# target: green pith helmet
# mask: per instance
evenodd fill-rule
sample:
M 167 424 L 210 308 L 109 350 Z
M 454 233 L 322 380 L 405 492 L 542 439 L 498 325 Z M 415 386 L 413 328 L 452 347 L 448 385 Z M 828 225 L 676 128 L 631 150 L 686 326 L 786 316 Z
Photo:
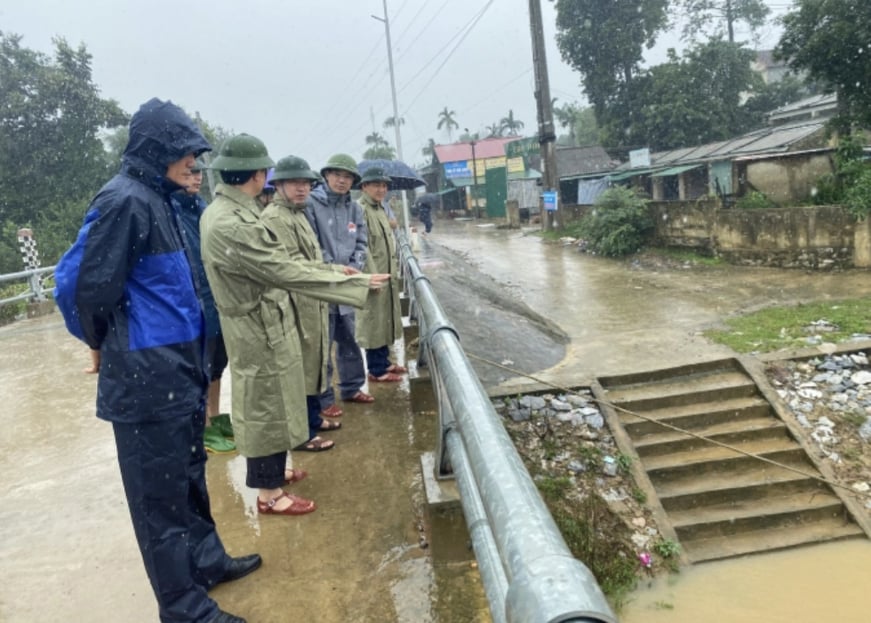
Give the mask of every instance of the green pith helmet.
M 354 176 L 354 184 L 359 183 L 361 177 L 355 160 L 349 155 L 340 153 L 331 156 L 320 172 L 325 179 L 327 170 L 339 170 L 348 172 Z
M 291 155 L 281 159 L 276 163 L 274 173 L 271 182 L 274 183 L 284 180 L 289 180 L 304 179 L 313 181 L 318 181 L 318 176 L 310 168 L 308 162 L 301 158 Z
M 363 172 L 360 182 L 361 185 L 371 182 L 384 182 L 389 184 L 392 181 L 390 177 L 386 175 L 384 169 L 377 167 L 370 167 Z
M 255 171 L 269 168 L 273 166 L 274 162 L 269 156 L 265 144 L 257 138 L 247 134 L 240 134 L 224 140 L 218 151 L 218 155 L 212 163 L 210 168 L 222 171 Z

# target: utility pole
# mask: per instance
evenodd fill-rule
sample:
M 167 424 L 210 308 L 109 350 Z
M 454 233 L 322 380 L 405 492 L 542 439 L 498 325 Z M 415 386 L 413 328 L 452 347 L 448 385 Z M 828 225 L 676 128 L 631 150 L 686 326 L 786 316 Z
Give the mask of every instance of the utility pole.
M 555 133 L 547 67 L 540 0 L 529 0 L 529 8 L 534 70 L 536 88 L 535 92 L 538 116 L 538 128 L 543 178 L 543 191 L 559 191 L 558 173 L 556 168 Z M 549 232 L 561 223 L 560 199 L 557 194 L 556 210 L 551 212 L 544 210 L 541 201 L 542 229 Z
M 400 127 L 400 122 L 396 91 L 391 39 L 387 4 L 387 0 L 383 0 L 383 8 L 384 14 L 383 18 L 373 15 L 371 17 L 384 23 L 386 36 L 389 69 L 392 99 L 394 127 L 395 132 L 396 150 L 398 160 L 403 161 L 403 157 Z M 407 198 L 404 190 L 402 193 L 403 211 L 403 215 L 406 233 L 408 235 L 410 231 L 410 221 Z

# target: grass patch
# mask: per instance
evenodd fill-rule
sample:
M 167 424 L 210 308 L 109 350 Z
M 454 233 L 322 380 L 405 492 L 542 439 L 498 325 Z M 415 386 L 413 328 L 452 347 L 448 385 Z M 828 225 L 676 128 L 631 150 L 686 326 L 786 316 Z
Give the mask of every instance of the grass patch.
M 0 305 L 0 325 L 4 325 L 12 322 L 20 315 L 25 313 L 27 304 L 24 300 Z M 10 298 L 27 292 L 29 288 L 28 284 L 24 283 L 20 284 L 12 284 L 0 287 L 0 299 Z
M 555 241 L 565 237 L 570 237 L 579 239 L 583 238 L 581 222 L 580 220 L 567 222 L 563 227 L 556 229 L 544 231 L 536 231 L 534 235 L 539 235 L 545 239 Z
M 847 340 L 855 334 L 863 334 L 871 331 L 871 297 L 834 302 L 816 303 L 785 307 L 773 307 L 739 317 L 732 318 L 725 321 L 726 328 L 705 331 L 705 336 L 715 342 L 727 346 L 740 353 L 757 352 L 767 352 L 783 349 L 809 346 L 808 337 L 812 335 L 820 335 L 824 341 L 837 343 Z M 832 330 L 815 332 L 813 324 L 823 319 Z
M 612 601 L 618 610 L 627 595 L 636 585 L 636 571 L 638 566 L 634 553 L 626 545 L 615 539 L 608 538 L 608 532 L 615 520 L 605 502 L 596 496 L 588 496 L 576 507 L 570 508 L 558 503 L 549 503 L 552 515 L 573 555 L 587 566 L 593 574 L 602 590 Z
M 850 411 L 848 412 L 843 412 L 839 414 L 842 421 L 856 429 L 859 429 L 864 424 L 867 419 L 867 415 L 865 413 L 854 411 Z
M 643 490 L 636 486 L 633 486 L 631 494 L 634 500 L 640 504 L 644 505 L 647 501 L 647 494 Z
M 700 253 L 691 249 L 683 248 L 665 247 L 647 248 L 648 253 L 666 258 L 676 262 L 708 266 L 715 266 L 724 264 L 724 262 L 720 257 L 708 256 Z
M 544 499 L 549 502 L 555 502 L 563 499 L 568 491 L 571 487 L 571 480 L 567 477 L 560 477 L 542 476 L 537 480 L 536 484 Z

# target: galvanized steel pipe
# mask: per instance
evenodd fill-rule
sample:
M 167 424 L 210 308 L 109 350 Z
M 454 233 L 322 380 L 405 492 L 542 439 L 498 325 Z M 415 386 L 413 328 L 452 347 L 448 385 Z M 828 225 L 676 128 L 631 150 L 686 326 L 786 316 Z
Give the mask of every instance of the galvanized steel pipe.
M 426 349 L 432 362 L 431 368 L 439 387 L 438 398 L 448 403 L 440 408 L 450 412 L 454 420 L 452 425 L 459 434 L 462 443 L 452 441 L 453 434 L 447 436 L 451 462 L 462 471 L 470 474 L 478 491 L 508 583 L 505 605 L 505 620 L 509 623 L 558 623 L 567 621 L 613 623 L 617 621 L 590 570 L 572 556 L 517 452 L 459 343 L 456 331 L 449 323 L 428 282 L 420 270 L 409 244 L 400 244 L 400 252 L 409 277 L 422 326 L 421 347 Z M 476 517 L 476 508 L 469 508 L 469 514 Z M 460 496 L 465 513 L 467 500 Z

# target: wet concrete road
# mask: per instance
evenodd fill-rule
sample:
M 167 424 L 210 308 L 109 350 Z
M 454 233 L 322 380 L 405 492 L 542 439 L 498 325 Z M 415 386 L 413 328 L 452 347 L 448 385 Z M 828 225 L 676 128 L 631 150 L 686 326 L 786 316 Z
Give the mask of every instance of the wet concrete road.
M 438 244 L 459 254 L 506 289 L 506 296 L 524 304 L 566 333 L 570 340 L 566 356 L 541 375 L 547 378 L 602 376 L 677 365 L 731 355 L 731 350 L 708 342 L 700 333 L 731 315 L 768 306 L 866 296 L 871 294 L 871 275 L 866 271 L 811 273 L 762 268 L 708 267 L 690 270 L 645 268 L 579 253 L 573 248 L 545 242 L 540 237 L 469 222 L 438 221 L 435 231 L 420 244 L 425 258 L 431 245 Z M 491 358 L 520 359 L 523 353 L 535 349 L 536 344 L 508 338 Z M 481 315 L 472 307 L 455 319 L 463 335 L 464 323 L 477 322 Z
M 345 405 L 342 430 L 331 434 L 338 446 L 327 453 L 294 453 L 295 466 L 308 470 L 309 478 L 293 487 L 295 492 L 316 500 L 320 509 L 305 517 L 256 517 L 254 491 L 244 487 L 244 459 L 236 454 L 209 457 L 208 476 L 213 512 L 227 549 L 233 556 L 257 551 L 264 557 L 263 569 L 241 581 L 216 588 L 212 594 L 223 607 L 256 623 L 278 623 L 288 621 L 336 621 L 423 622 L 433 620 L 432 600 L 439 589 L 427 550 L 419 546 L 422 500 L 418 463 L 420 454 L 435 447 L 435 418 L 409 414 L 407 382 L 370 388 L 378 401 L 372 405 Z M 0 415 L 3 437 L 0 467 L 2 471 L 0 521 L 0 622 L 62 621 L 143 623 L 157 621 L 156 607 L 135 543 L 117 468 L 111 425 L 94 418 L 95 377 L 82 372 L 88 361 L 87 349 L 67 334 L 57 314 L 0 328 L 0 391 L 5 403 Z M 225 392 L 222 404 L 229 405 L 229 392 Z
M 375 405 L 348 405 L 343 429 L 333 434 L 338 448 L 323 454 L 295 454 L 296 466 L 307 469 L 311 476 L 294 488 L 317 501 L 320 509 L 309 517 L 256 517 L 253 494 L 243 486 L 244 461 L 235 455 L 211 457 L 208 467 L 209 488 L 220 533 L 232 555 L 260 551 L 264 568 L 248 578 L 213 591 L 220 605 L 257 623 L 300 621 L 371 621 L 375 622 L 484 621 L 479 592 L 462 572 L 455 578 L 433 567 L 427 551 L 418 546 L 422 494 L 418 466 L 419 454 L 435 447 L 435 418 L 408 414 L 407 386 L 377 386 Z M 549 367 L 546 377 L 574 378 L 672 365 L 727 354 L 697 334 L 727 314 L 771 303 L 871 294 L 871 280 L 865 272 L 808 275 L 782 271 L 713 269 L 699 273 L 635 270 L 512 233 L 438 221 L 432 236 L 422 244 L 421 255 L 435 282 L 453 276 L 445 291 L 455 291 L 456 323 L 467 351 L 500 361 L 509 359 L 528 371 Z M 95 378 L 81 373 L 88 361 L 87 350 L 67 334 L 57 314 L 0 328 L 0 393 L 3 397 L 0 508 L 0 621 L 155 622 L 156 608 L 140 561 L 120 485 L 110 425 L 93 417 Z M 503 303 L 474 284 L 489 281 L 463 266 L 461 276 L 436 242 L 462 255 L 507 287 L 506 299 L 524 303 L 535 312 Z M 500 383 L 507 373 L 500 369 L 491 380 Z M 508 315 L 493 323 L 496 307 Z M 481 295 L 472 300 L 462 282 Z M 560 330 L 572 339 L 562 345 Z

